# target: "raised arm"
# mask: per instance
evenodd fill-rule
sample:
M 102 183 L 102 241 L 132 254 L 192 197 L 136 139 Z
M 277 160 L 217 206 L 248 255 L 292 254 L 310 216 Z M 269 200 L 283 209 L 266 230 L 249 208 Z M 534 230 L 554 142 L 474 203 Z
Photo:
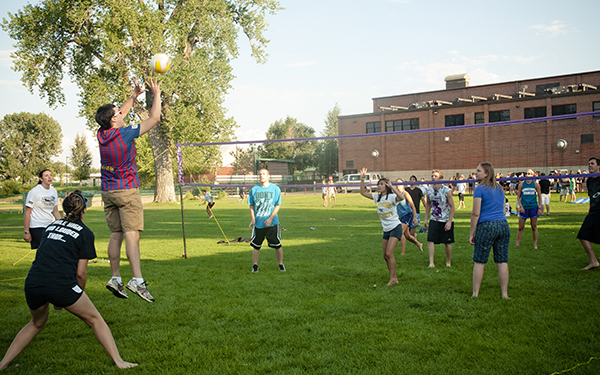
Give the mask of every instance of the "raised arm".
M 152 107 L 150 111 L 149 118 L 145 120 L 140 123 L 140 136 L 144 134 L 153 128 L 159 123 L 161 116 L 161 91 L 160 87 L 161 83 L 157 80 L 155 81 L 150 77 L 147 82 L 148 85 L 153 94 L 153 102 Z
M 369 199 L 373 199 L 373 197 L 371 193 L 367 193 L 364 181 L 367 172 L 367 168 L 362 168 L 360 171 L 361 176 L 360 177 L 361 182 L 360 183 L 360 194 Z

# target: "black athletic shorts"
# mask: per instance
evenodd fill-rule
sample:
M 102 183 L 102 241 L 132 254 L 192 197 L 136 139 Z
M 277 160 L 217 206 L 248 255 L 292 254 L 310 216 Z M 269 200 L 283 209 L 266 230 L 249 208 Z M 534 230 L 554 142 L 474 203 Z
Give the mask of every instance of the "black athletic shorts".
M 450 230 L 446 232 L 444 228 L 447 222 L 438 222 L 431 219 L 428 226 L 428 232 L 427 241 L 436 244 L 441 244 L 439 243 L 448 244 L 454 243 L 454 222 L 453 222 Z
M 586 240 L 592 243 L 600 244 L 600 213 L 591 213 L 586 216 L 578 233 L 577 238 L 579 239 Z
M 43 235 L 44 232 L 46 228 L 42 227 L 40 228 L 30 228 L 29 231 L 31 236 L 31 240 L 30 245 L 31 245 L 31 249 L 35 249 L 39 248 Z
M 50 303 L 58 307 L 67 307 L 73 305 L 83 295 L 83 291 L 77 284 L 70 288 L 59 288 L 46 286 L 40 287 L 29 287 L 25 286 L 25 290 L 26 302 L 31 310 L 36 310 L 47 303 Z
M 279 225 L 272 225 L 271 227 L 261 228 L 253 228 L 252 236 L 250 244 L 254 249 L 258 250 L 260 249 L 265 238 L 267 239 L 267 243 L 269 247 L 276 249 L 281 247 L 280 234 Z

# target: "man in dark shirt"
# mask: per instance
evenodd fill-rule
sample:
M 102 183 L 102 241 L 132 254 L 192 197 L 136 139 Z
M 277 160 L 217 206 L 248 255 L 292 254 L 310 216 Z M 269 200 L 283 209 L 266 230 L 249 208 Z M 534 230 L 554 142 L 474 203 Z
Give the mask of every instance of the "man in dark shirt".
M 600 177 L 589 177 L 587 180 L 587 187 L 590 200 L 590 206 L 588 215 L 585 218 L 577 236 L 590 260 L 590 264 L 582 269 L 587 270 L 599 267 L 600 265 L 596 257 L 591 243 L 600 244 Z M 588 165 L 589 174 L 600 173 L 600 158 L 589 158 Z
M 542 211 L 542 217 L 544 214 L 544 206 L 546 210 L 546 214 L 549 216 L 550 212 L 549 210 L 550 196 L 551 196 L 550 192 L 550 188 L 551 184 L 549 179 L 540 179 L 539 183 L 541 190 L 541 199 L 542 207 L 541 205 Z M 545 176 L 545 173 L 541 173 L 541 176 Z

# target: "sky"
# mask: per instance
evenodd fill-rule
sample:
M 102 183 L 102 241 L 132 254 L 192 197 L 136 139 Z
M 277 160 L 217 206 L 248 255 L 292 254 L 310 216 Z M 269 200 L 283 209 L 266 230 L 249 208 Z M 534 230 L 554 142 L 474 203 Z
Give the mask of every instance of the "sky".
M 266 64 L 258 64 L 250 55 L 249 43 L 243 34 L 239 37 L 240 55 L 232 64 L 235 78 L 232 82 L 233 89 L 226 96 L 224 106 L 240 127 L 236 131 L 237 139 L 244 141 L 264 139 L 267 128 L 276 121 L 290 116 L 321 133 L 327 113 L 338 103 L 344 115 L 372 113 L 372 98 L 425 91 L 445 89 L 445 76 L 466 73 L 470 75 L 470 86 L 525 79 L 600 70 L 600 52 L 597 47 L 600 25 L 597 21 L 600 5 L 598 0 L 555 1 L 551 0 L 505 1 L 339 0 L 279 0 L 284 10 L 268 17 L 269 26 L 265 34 L 270 41 L 266 49 L 269 56 Z M 61 124 L 63 136 L 63 153 L 56 159 L 65 162 L 77 132 L 86 134 L 94 159 L 94 166 L 99 167 L 99 157 L 93 133 L 86 128 L 84 119 L 78 117 L 77 86 L 71 82 L 63 82 L 67 103 L 64 107 L 50 108 L 37 92 L 30 94 L 20 81 L 20 74 L 13 71 L 10 56 L 14 42 L 0 29 L 0 117 L 17 112 L 47 113 Z M 28 3 L 37 4 L 35 0 L 10 0 L 0 4 L 0 17 L 5 18 Z

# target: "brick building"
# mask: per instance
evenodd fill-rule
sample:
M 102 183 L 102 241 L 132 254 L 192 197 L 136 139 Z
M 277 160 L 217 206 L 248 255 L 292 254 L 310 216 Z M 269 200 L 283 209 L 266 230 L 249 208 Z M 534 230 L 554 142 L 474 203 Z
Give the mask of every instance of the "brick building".
M 587 162 L 590 156 L 600 157 L 600 116 L 587 115 L 574 118 L 565 115 L 600 111 L 600 71 L 589 72 L 476 86 L 469 86 L 469 76 L 464 74 L 445 77 L 446 89 L 442 90 L 373 98 L 373 113 L 339 116 L 339 135 L 347 135 L 402 131 L 394 135 L 339 139 L 339 170 L 344 174 L 355 173 L 363 167 L 391 178 L 401 177 L 407 179 L 412 174 L 429 179 L 431 169 L 441 169 L 446 177 L 473 172 L 479 162 L 490 161 L 498 172 L 523 171 L 529 168 L 546 173 L 554 169 L 565 170 L 587 169 Z M 464 129 L 460 125 L 490 124 L 494 126 L 475 126 Z M 536 122 L 514 121 L 529 119 Z M 552 116 L 563 116 L 552 120 Z

